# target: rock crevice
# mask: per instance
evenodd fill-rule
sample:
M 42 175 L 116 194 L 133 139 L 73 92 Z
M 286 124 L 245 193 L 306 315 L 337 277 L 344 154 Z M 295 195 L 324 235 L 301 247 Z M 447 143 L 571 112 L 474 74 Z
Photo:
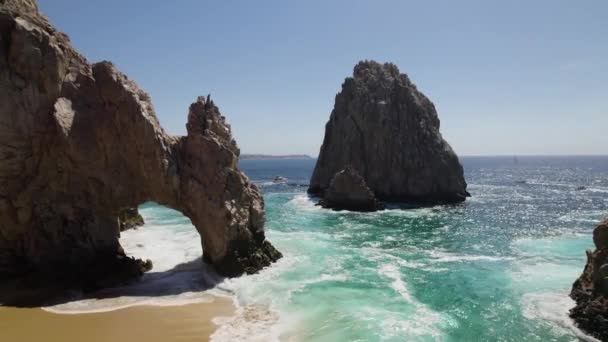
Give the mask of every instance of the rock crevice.
M 200 97 L 190 106 L 186 136 L 170 136 L 160 126 L 148 95 L 109 62 L 91 64 L 73 48 L 66 35 L 57 31 L 39 11 L 35 2 L 26 0 L 1 0 L 0 5 L 0 137 L 0 279 L 51 273 L 53 278 L 88 279 L 92 288 L 97 283 L 110 284 L 100 280 L 90 265 L 108 265 L 108 274 L 128 260 L 118 242 L 120 210 L 138 205 L 146 201 L 154 201 L 180 211 L 190 219 L 200 234 L 205 260 L 215 265 L 218 272 L 230 276 L 259 270 L 282 256 L 264 238 L 264 201 L 258 190 L 237 167 L 239 150 L 231 134 L 229 126 L 210 97 Z

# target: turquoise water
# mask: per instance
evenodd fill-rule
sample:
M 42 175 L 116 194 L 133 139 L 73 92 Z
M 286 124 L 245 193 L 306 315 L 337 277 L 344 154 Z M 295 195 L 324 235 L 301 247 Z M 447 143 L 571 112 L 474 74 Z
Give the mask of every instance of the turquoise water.
M 412 209 L 401 209 L 393 205 L 391 209 L 375 213 L 333 212 L 314 206 L 315 200 L 304 194 L 306 178 L 281 168 L 281 161 L 249 161 L 254 165 L 241 164 L 254 180 L 259 180 L 266 200 L 268 238 L 287 256 L 274 269 L 257 277 L 260 281 L 246 281 L 241 301 L 266 303 L 284 316 L 278 323 L 279 336 L 309 341 L 497 341 L 530 341 L 537 340 L 570 341 L 585 337 L 572 324 L 566 314 L 572 303 L 567 295 L 572 283 L 581 272 L 585 261 L 585 249 L 592 247 L 591 232 L 593 226 L 606 212 L 608 201 L 608 158 L 520 158 L 516 165 L 511 158 L 470 158 L 463 161 L 473 197 L 462 205 Z M 293 180 L 291 186 L 277 186 L 262 182 L 279 173 Z M 292 161 L 300 165 L 299 171 L 306 169 L 306 161 Z
M 96 310 L 143 302 L 165 304 L 209 300 L 209 294 L 231 296 L 239 307 L 235 316 L 218 318 L 219 329 L 212 337 L 218 341 L 250 340 L 325 341 L 564 341 L 591 340 L 574 327 L 566 313 L 573 303 L 567 295 L 571 285 L 583 269 L 586 249 L 592 247 L 591 233 L 595 223 L 608 212 L 608 157 L 551 158 L 527 157 L 514 162 L 513 158 L 463 158 L 465 173 L 472 197 L 461 205 L 408 208 L 389 203 L 389 209 L 373 213 L 336 212 L 319 208 L 305 191 L 315 160 L 250 160 L 241 162 L 241 167 L 264 193 L 267 216 L 267 236 L 286 257 L 258 274 L 234 279 L 222 279 L 200 263 L 201 250 L 198 235 L 188 220 L 174 211 L 149 203 L 140 208 L 147 225 L 141 229 L 123 233 L 121 242 L 129 254 L 153 259 L 155 267 L 140 283 L 119 291 L 120 296 L 109 301 L 84 301 L 68 304 L 56 310 Z M 270 180 L 277 175 L 288 177 L 289 185 L 274 185 Z

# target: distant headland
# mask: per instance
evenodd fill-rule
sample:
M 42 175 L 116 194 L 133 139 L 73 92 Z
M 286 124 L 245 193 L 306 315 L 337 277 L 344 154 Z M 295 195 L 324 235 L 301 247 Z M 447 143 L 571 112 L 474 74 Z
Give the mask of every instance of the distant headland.
M 302 154 L 284 155 L 277 155 L 255 154 L 242 154 L 240 157 L 241 160 L 258 159 L 313 159 L 311 156 Z

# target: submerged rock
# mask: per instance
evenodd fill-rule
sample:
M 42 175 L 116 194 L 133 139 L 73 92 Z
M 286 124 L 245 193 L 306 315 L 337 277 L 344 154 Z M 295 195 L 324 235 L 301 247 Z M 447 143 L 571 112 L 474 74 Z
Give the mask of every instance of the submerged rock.
M 339 210 L 368 211 L 375 211 L 383 208 L 367 185 L 364 180 L 355 169 L 348 167 L 335 174 L 330 183 L 329 187 L 325 192 L 323 198 L 319 204 L 324 207 Z
M 120 211 L 118 217 L 119 221 L 119 225 L 120 231 L 124 231 L 130 229 L 136 228 L 136 227 L 144 225 L 144 220 L 137 208 L 125 208 Z
M 325 129 L 325 136 L 311 180 L 309 192 L 324 196 L 335 174 L 349 165 L 356 169 L 379 200 L 421 203 L 447 203 L 464 201 L 468 195 L 463 174 L 463 169 L 456 155 L 439 133 L 439 120 L 433 103 L 417 89 L 405 74 L 401 74 L 394 64 L 382 64 L 372 61 L 363 61 L 355 66 L 353 76 L 344 81 L 341 92 L 336 95 L 334 108 Z
M 603 341 L 608 341 L 608 219 L 598 225 L 594 230 L 593 238 L 596 249 L 595 251 L 587 250 L 587 261 L 583 273 L 574 283 L 570 295 L 576 302 L 576 306 L 570 311 L 570 315 L 581 329 Z
M 148 95 L 109 62 L 91 64 L 73 48 L 67 36 L 57 31 L 39 11 L 34 0 L 1 0 L 0 5 L 0 274 L 1 285 L 14 284 L 13 289 L 21 286 L 13 279 L 31 279 L 28 284 L 95 287 L 112 285 L 112 277 L 119 283 L 146 270 L 147 263 L 126 257 L 118 241 L 120 210 L 151 200 L 180 211 L 190 219 L 200 234 L 204 258 L 221 274 L 229 276 L 256 272 L 282 256 L 265 240 L 264 227 L 265 217 L 263 198 L 257 189 L 237 167 L 239 150 L 223 117 L 211 99 L 199 97 L 189 108 L 186 137 L 169 136 L 160 126 Z M 7 296 L 11 291 L 3 288 L 1 295 Z

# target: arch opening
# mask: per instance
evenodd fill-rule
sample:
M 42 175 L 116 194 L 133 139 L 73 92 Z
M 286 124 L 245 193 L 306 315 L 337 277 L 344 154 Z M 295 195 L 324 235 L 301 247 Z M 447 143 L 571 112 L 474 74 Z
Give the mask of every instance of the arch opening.
M 197 302 L 209 300 L 210 294 L 202 292 L 213 288 L 225 278 L 220 276 L 209 263 L 203 261 L 203 251 L 200 234 L 189 218 L 179 211 L 149 200 L 139 205 L 136 211 L 144 222 L 120 232 L 119 242 L 126 256 L 130 258 L 143 260 L 151 266 L 136 282 L 128 282 L 120 286 L 99 290 L 90 294 L 91 300 L 85 299 L 88 310 L 104 310 L 122 306 L 129 306 L 150 301 L 161 304 L 167 304 Z M 67 302 L 62 309 L 69 310 L 73 305 Z

